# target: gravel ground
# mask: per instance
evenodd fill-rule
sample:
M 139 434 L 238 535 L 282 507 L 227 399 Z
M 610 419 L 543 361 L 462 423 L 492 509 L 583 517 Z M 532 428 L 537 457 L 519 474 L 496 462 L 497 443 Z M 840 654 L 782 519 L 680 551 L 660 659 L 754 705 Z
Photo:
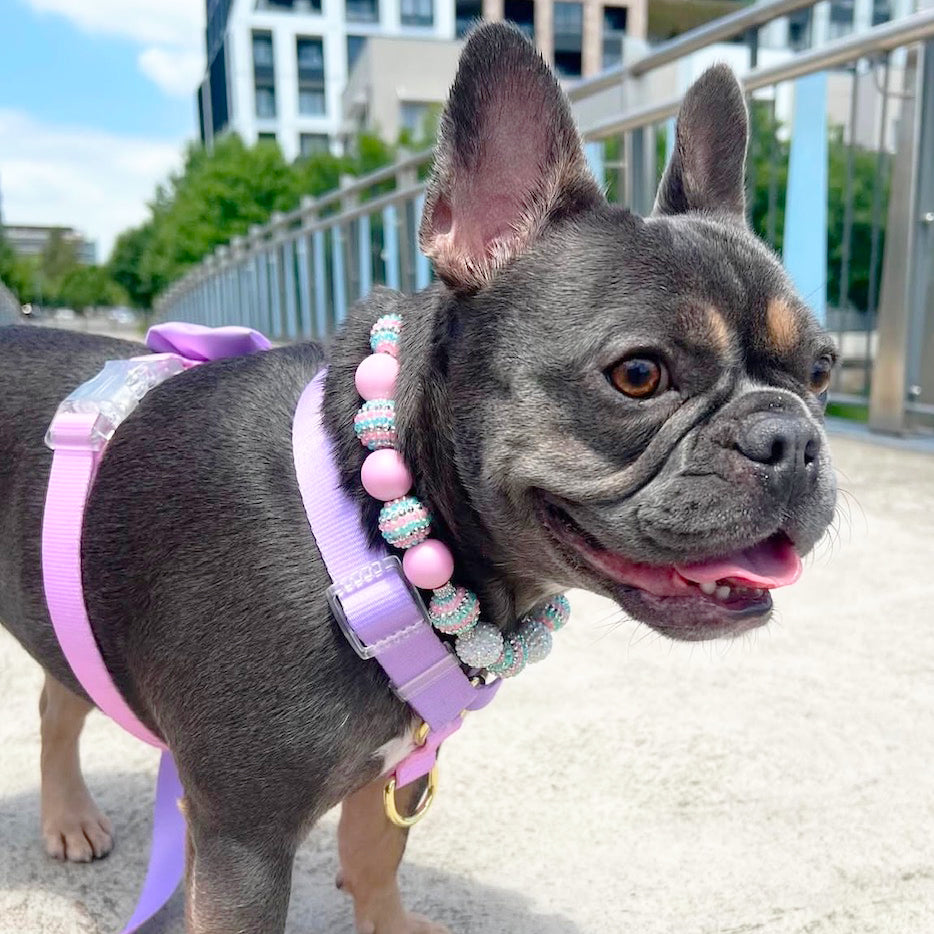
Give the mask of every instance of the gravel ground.
M 769 628 L 727 644 L 673 645 L 619 617 L 609 604 L 585 594 L 571 595 L 576 617 L 558 640 L 552 659 L 508 686 L 490 712 L 472 718 L 445 752 L 440 798 L 430 818 L 413 833 L 401 880 L 411 906 L 449 925 L 456 934 L 747 934 L 926 934 L 934 930 L 934 631 L 933 626 L 934 458 L 836 437 L 834 445 L 846 498 L 838 538 L 813 559 L 802 582 L 778 597 L 779 617 Z M 11 934 L 107 934 L 118 931 L 131 911 L 146 861 L 156 755 L 95 713 L 85 733 L 84 758 L 89 786 L 118 829 L 116 851 L 99 865 L 62 866 L 43 856 L 38 837 L 38 669 L 7 635 L 0 634 L 0 931 Z M 336 814 L 329 814 L 313 832 L 296 860 L 289 932 L 351 934 L 349 903 L 334 888 Z M 179 898 L 146 931 L 176 934 L 183 929 Z

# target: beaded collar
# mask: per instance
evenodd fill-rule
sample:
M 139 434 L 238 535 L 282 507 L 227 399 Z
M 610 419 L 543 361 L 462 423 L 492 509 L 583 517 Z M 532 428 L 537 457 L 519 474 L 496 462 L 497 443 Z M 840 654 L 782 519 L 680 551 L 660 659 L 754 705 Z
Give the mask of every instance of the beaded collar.
M 438 632 L 455 638 L 454 651 L 463 665 L 472 670 L 484 670 L 502 678 L 514 677 L 529 664 L 545 659 L 552 647 L 552 634 L 566 624 L 571 609 L 563 593 L 536 606 L 520 620 L 514 630 L 505 634 L 495 625 L 482 621 L 478 597 L 471 590 L 453 584 L 454 560 L 449 547 L 431 535 L 433 519 L 425 505 L 411 492 L 415 480 L 397 449 L 394 394 L 399 371 L 399 341 L 403 318 L 396 312 L 380 316 L 371 329 L 370 345 L 373 352 L 360 363 L 355 374 L 355 387 L 364 401 L 353 420 L 356 436 L 369 451 L 361 470 L 361 483 L 366 492 L 384 504 L 379 513 L 379 530 L 388 545 L 403 552 L 402 565 L 404 575 L 414 587 L 432 592 L 428 608 L 429 621 Z

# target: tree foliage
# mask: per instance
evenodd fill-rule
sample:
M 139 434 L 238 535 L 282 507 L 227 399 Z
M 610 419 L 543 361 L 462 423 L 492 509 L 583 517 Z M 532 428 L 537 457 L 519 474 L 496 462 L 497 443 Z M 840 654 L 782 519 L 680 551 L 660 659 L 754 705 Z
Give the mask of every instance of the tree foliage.
M 322 152 L 287 163 L 276 143 L 264 141 L 248 147 L 234 134 L 217 139 L 211 152 L 193 143 L 187 150 L 182 169 L 157 188 L 146 223 L 120 234 L 109 262 L 110 273 L 137 307 L 148 308 L 157 294 L 220 245 L 248 233 L 251 226 L 266 223 L 274 212 L 293 210 L 304 196 L 317 197 L 338 187 L 342 175 L 364 175 L 392 161 L 395 148 L 372 136 L 358 137 L 349 156 L 341 157 Z

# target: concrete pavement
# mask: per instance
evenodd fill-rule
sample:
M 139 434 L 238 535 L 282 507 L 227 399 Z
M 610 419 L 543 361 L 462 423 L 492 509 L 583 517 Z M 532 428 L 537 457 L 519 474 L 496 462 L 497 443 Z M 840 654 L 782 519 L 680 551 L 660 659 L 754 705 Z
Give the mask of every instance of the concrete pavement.
M 552 659 L 506 686 L 492 711 L 472 717 L 444 754 L 440 798 L 431 817 L 413 832 L 401 880 L 411 906 L 465 934 L 927 934 L 934 930 L 934 458 L 836 437 L 834 444 L 844 495 L 840 528 L 794 588 L 778 596 L 779 617 L 770 627 L 731 643 L 674 645 L 619 617 L 610 604 L 584 594 L 571 595 L 576 617 L 558 639 Z M 95 713 L 85 733 L 84 758 L 89 787 L 116 824 L 117 849 L 99 865 L 62 866 L 44 857 L 38 839 L 38 669 L 5 633 L 0 633 L 0 931 L 4 934 L 105 934 L 118 931 L 130 913 L 145 865 L 156 756 Z M 289 932 L 351 934 L 349 903 L 334 887 L 336 814 L 329 814 L 302 848 L 296 865 Z M 182 932 L 178 898 L 148 934 Z

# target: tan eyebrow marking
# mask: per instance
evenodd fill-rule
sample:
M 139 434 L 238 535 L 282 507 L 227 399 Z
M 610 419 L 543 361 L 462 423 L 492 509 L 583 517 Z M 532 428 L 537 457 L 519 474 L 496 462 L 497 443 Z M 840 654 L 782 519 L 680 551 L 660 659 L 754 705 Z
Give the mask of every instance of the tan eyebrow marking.
M 708 306 L 705 311 L 706 317 L 707 329 L 712 343 L 724 354 L 728 351 L 730 344 L 730 332 L 727 324 L 723 316 L 718 309 L 713 306 Z
M 770 300 L 766 310 L 766 325 L 769 338 L 778 351 L 783 352 L 790 350 L 796 343 L 799 337 L 799 323 L 796 311 L 783 298 L 775 297 Z

